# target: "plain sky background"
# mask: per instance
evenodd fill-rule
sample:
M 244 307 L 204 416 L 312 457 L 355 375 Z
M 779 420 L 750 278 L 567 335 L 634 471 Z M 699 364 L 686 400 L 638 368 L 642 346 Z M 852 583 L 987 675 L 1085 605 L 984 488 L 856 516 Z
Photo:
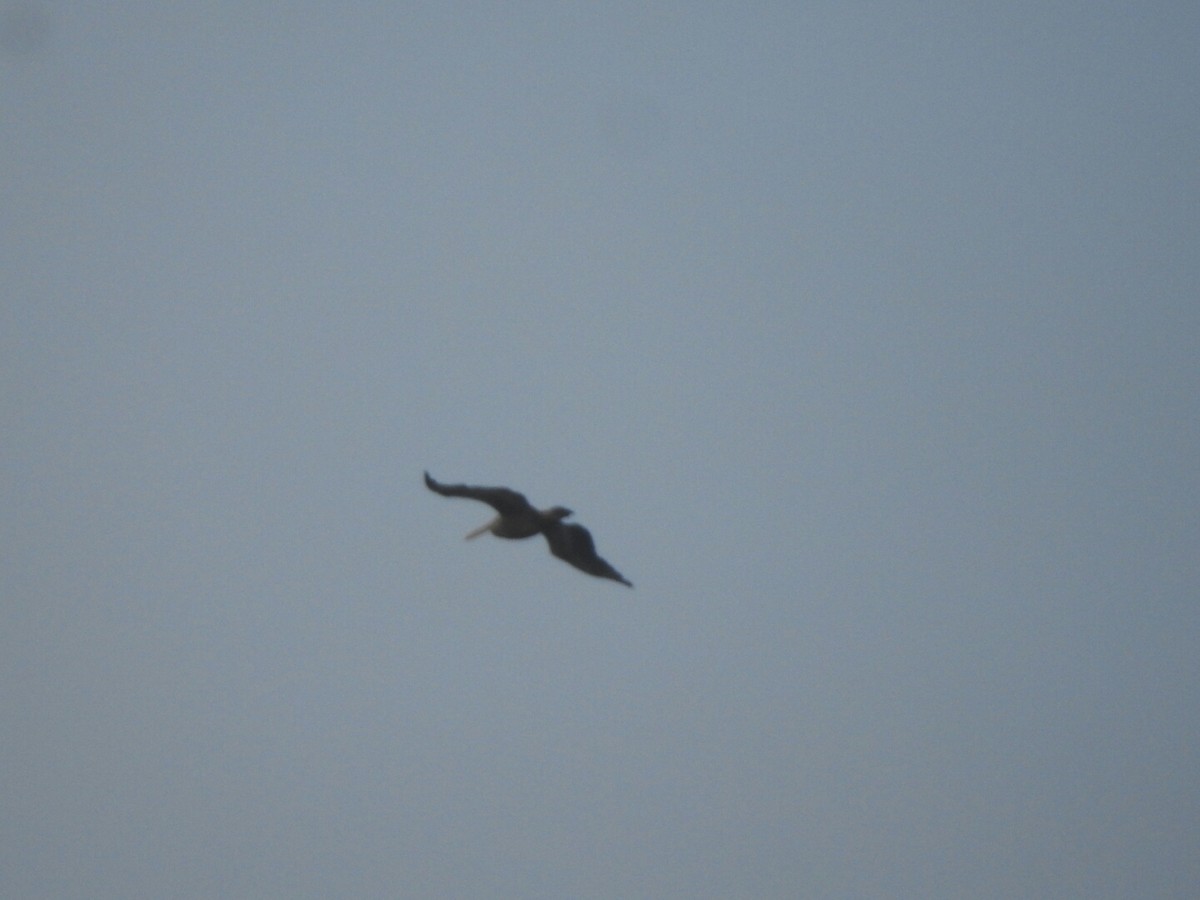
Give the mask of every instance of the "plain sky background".
M 847 3 L 46 3 L 0 5 L 0 487 L 0 895 L 13 898 L 412 897 L 581 898 L 1194 898 L 1200 875 L 1200 7 L 1194 2 Z M 636 589 L 588 577 L 550 557 L 543 542 L 462 541 L 491 511 L 425 491 L 424 468 L 445 481 L 515 486 L 538 505 L 567 504 Z

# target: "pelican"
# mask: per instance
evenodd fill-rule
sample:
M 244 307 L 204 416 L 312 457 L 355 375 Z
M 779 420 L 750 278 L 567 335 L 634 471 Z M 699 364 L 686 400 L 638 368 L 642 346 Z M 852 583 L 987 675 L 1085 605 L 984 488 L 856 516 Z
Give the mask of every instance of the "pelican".
M 424 482 L 430 490 L 443 496 L 472 498 L 486 503 L 497 511 L 497 517 L 467 534 L 465 539 L 473 539 L 488 531 L 498 537 L 509 539 L 524 539 L 540 533 L 545 536 L 552 554 L 588 574 L 617 581 L 629 587 L 634 586 L 596 553 L 591 533 L 580 524 L 562 522 L 572 511 L 560 505 L 543 510 L 535 509 L 521 493 L 502 487 L 486 487 L 441 484 L 424 472 Z

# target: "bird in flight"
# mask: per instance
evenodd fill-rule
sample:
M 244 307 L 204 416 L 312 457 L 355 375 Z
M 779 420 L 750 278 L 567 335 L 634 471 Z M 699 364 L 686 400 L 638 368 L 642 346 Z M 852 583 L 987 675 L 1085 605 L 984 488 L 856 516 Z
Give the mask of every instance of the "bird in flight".
M 516 539 L 528 538 L 540 533 L 545 536 L 552 554 L 588 574 L 617 581 L 629 587 L 634 586 L 596 553 L 593 540 L 589 531 L 581 525 L 561 521 L 572 514 L 571 510 L 558 506 L 543 510 L 535 509 L 521 493 L 502 487 L 485 487 L 441 484 L 425 472 L 424 478 L 427 488 L 443 496 L 472 498 L 481 501 L 493 507 L 498 514 L 495 519 L 466 534 L 468 540 L 487 532 L 501 538 Z

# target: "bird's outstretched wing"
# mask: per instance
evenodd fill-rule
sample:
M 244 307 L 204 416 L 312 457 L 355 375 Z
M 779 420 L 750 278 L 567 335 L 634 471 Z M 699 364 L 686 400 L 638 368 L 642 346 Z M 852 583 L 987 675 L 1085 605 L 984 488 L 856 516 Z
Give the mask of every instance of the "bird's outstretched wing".
M 579 569 L 594 576 L 611 579 L 632 587 L 632 583 L 626 579 L 606 561 L 597 555 L 590 532 L 583 525 L 558 521 L 543 530 L 552 554 Z
M 524 495 L 510 489 L 499 487 L 485 487 L 462 485 L 448 485 L 437 482 L 425 471 L 424 476 L 425 484 L 430 490 L 443 496 L 464 497 L 481 501 L 491 506 L 502 516 L 518 516 L 532 512 L 533 508 Z

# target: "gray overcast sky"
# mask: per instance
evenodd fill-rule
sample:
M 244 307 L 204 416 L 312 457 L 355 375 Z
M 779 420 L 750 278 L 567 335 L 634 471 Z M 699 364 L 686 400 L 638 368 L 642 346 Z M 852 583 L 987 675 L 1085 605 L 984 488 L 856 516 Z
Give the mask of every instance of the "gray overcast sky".
M 1200 68 L 1200 7 L 1193 2 L 843 3 L 46 3 L 0 4 L 0 365 L 3 436 L 0 535 L 0 896 L 19 898 L 397 897 L 610 898 L 1192 898 L 1200 877 Z M 636 590 L 585 576 L 549 556 L 543 541 L 461 540 L 490 511 L 424 490 L 424 468 L 442 480 L 515 486 L 539 505 L 569 505 Z

